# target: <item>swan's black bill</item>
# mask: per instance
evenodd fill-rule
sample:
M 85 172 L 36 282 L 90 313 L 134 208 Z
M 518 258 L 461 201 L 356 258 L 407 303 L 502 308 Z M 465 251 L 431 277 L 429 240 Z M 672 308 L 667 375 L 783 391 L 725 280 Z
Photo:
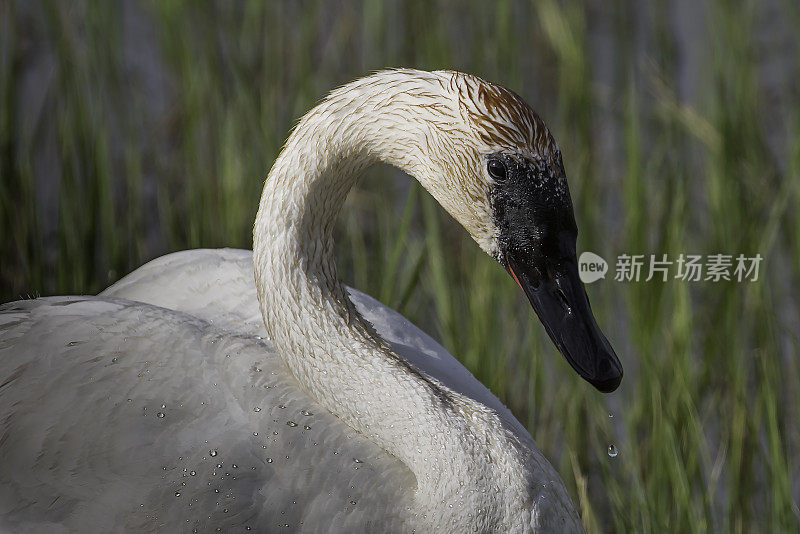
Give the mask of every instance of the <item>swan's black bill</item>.
M 533 158 L 497 153 L 487 157 L 487 170 L 493 181 L 490 198 L 492 203 L 494 219 L 499 229 L 499 260 L 512 275 L 525 293 L 553 342 L 578 374 L 602 392 L 613 392 L 620 384 L 623 373 L 619 360 L 594 319 L 584 287 L 578 276 L 576 253 L 577 228 L 560 153 L 554 158 Z
M 620 385 L 623 374 L 622 366 L 610 344 L 599 328 L 595 320 L 583 285 L 580 280 L 574 258 L 553 263 L 543 258 L 542 265 L 536 266 L 511 255 L 506 255 L 507 268 L 524 292 L 555 345 L 578 374 L 600 391 L 606 393 L 614 391 Z

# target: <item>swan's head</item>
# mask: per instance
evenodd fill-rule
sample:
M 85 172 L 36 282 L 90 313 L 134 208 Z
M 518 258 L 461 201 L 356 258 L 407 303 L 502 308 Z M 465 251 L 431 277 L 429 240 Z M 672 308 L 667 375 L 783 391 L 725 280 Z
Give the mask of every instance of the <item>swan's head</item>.
M 427 171 L 438 175 L 421 180 L 442 205 L 463 225 L 482 248 L 501 263 L 525 293 L 553 342 L 577 372 L 602 392 L 614 391 L 621 382 L 623 371 L 615 352 L 595 321 L 584 287 L 578 276 L 576 253 L 577 228 L 559 147 L 539 116 L 515 93 L 476 77 L 459 73 L 439 72 L 445 92 L 451 98 L 454 122 L 441 119 L 432 120 L 427 151 L 432 160 Z

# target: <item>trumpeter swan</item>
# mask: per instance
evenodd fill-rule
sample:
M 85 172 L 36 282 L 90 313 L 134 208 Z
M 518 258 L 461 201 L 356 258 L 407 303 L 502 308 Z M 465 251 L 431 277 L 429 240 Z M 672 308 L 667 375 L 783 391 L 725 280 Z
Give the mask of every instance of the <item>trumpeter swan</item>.
M 192 251 L 165 256 L 146 265 L 96 297 L 54 297 L 4 304 L 0 321 L 0 525 L 13 532 L 199 531 L 478 532 L 583 531 L 579 517 L 558 475 L 509 411 L 443 349 L 397 314 L 339 282 L 333 258 L 332 227 L 347 193 L 362 170 L 379 161 L 394 165 L 414 176 L 490 255 L 499 260 L 524 290 L 555 344 L 578 373 L 604 392 L 618 387 L 622 367 L 595 322 L 577 273 L 575 253 L 576 228 L 559 148 L 539 117 L 514 93 L 473 76 L 449 71 L 425 72 L 405 69 L 379 72 L 337 89 L 300 120 L 267 177 L 254 227 L 254 251 Z

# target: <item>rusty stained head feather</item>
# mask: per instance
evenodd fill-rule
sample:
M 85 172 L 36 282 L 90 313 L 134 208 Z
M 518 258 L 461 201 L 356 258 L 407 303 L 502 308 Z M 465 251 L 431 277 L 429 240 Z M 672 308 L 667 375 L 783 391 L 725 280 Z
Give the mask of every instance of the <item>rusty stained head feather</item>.
M 512 91 L 473 75 L 457 72 L 451 72 L 453 89 L 458 93 L 459 105 L 463 120 L 469 124 L 479 138 L 490 147 L 528 153 L 551 161 L 557 161 L 559 152 L 558 145 L 543 121 L 520 96 Z

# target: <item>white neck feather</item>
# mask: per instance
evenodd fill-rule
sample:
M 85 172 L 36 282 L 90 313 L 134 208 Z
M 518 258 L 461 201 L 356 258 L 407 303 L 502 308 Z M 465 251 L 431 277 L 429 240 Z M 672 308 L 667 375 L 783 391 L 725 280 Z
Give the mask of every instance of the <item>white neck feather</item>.
M 332 232 L 336 217 L 355 179 L 377 160 L 395 165 L 415 177 L 436 196 L 447 184 L 441 184 L 430 153 L 443 146 L 435 139 L 443 134 L 431 125 L 439 118 L 453 118 L 458 109 L 446 89 L 446 74 L 395 71 L 366 78 L 337 90 L 304 117 L 293 132 L 266 180 L 254 229 L 254 259 L 258 294 L 267 330 L 298 382 L 331 412 L 404 463 L 415 474 L 418 485 L 413 504 L 419 522 L 458 531 L 497 529 L 522 532 L 554 520 L 571 525 L 578 520 L 562 482 L 527 434 L 520 435 L 487 406 L 453 391 L 413 368 L 390 349 L 350 303 L 334 262 Z M 444 206 L 452 213 L 458 207 Z

